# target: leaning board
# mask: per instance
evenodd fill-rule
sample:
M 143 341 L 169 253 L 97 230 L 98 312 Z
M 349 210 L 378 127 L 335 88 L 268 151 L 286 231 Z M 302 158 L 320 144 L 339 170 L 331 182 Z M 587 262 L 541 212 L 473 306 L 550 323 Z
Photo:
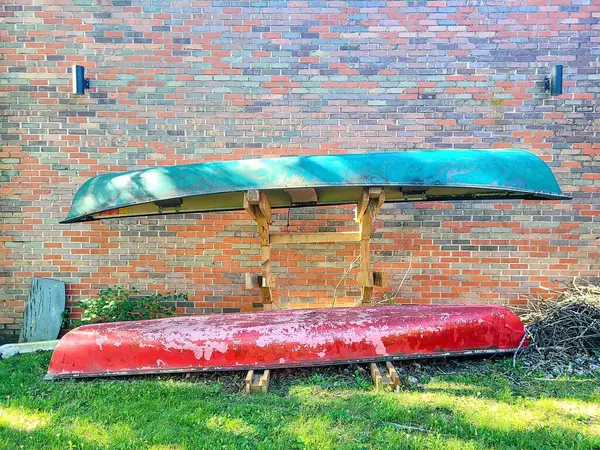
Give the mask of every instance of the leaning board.
M 62 322 L 62 315 L 65 308 L 66 296 L 65 283 L 58 280 L 43 278 L 34 278 L 32 282 L 28 300 L 25 308 L 24 321 L 19 340 L 20 343 L 30 342 L 47 341 L 56 339 L 59 333 Z

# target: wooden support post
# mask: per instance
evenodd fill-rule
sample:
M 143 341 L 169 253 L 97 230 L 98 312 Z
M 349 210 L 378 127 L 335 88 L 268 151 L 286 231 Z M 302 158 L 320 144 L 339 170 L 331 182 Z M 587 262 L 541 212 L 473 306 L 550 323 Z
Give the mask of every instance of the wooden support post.
M 364 306 L 371 305 L 372 301 L 373 283 L 373 279 L 371 271 L 370 250 L 370 240 L 372 228 L 372 218 L 369 213 L 364 214 L 360 223 L 361 238 L 360 245 L 360 262 L 358 280 L 362 292 L 361 299 L 361 304 Z
M 249 370 L 246 376 L 245 381 L 245 391 L 248 393 L 263 392 L 267 393 L 270 379 L 270 370 Z
M 381 188 L 364 188 L 356 210 L 356 220 L 360 226 L 360 233 L 361 237 L 360 244 L 360 263 L 358 281 L 362 291 L 361 304 L 365 306 L 372 304 L 372 295 L 374 283 L 374 277 L 371 270 L 370 249 L 370 243 L 373 221 L 375 217 L 385 200 L 385 191 Z
M 388 361 L 385 365 L 385 369 L 380 368 L 377 363 L 370 363 L 370 370 L 371 374 L 376 390 L 380 390 L 387 389 L 395 390 L 400 382 L 400 378 L 395 368 L 392 363 Z
M 271 208 L 265 193 L 255 190 L 250 190 L 245 193 L 244 198 L 244 208 L 257 224 L 261 242 L 261 263 L 262 279 L 259 287 L 261 295 L 261 301 L 265 310 L 272 310 L 272 289 L 274 285 L 274 279 L 271 269 L 271 250 L 270 243 L 269 226 L 272 222 Z

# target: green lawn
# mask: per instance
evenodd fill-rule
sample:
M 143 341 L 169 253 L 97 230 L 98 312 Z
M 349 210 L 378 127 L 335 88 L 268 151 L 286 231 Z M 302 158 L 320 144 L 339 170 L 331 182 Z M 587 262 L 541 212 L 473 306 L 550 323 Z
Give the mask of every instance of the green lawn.
M 375 392 L 365 371 L 355 366 L 322 369 L 275 372 L 269 394 L 249 395 L 241 393 L 244 373 L 74 382 L 44 382 L 39 379 L 45 371 L 50 355 L 45 353 L 11 358 L 0 362 L 0 449 L 114 449 L 283 448 L 472 449 L 600 449 L 600 388 L 597 380 L 567 379 L 556 381 L 541 381 L 510 368 L 510 360 L 472 364 L 470 371 L 458 364 L 422 363 L 423 369 L 409 373 L 420 380 L 397 392 Z M 405 425 L 421 427 L 427 431 L 402 429 Z

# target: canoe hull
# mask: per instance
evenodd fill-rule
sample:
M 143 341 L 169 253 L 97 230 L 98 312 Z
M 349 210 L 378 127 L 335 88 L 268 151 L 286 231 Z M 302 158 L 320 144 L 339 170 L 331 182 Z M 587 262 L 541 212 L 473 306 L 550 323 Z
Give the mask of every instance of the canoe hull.
M 514 352 L 524 336 L 524 328 L 518 317 L 507 308 L 484 305 L 437 306 L 402 305 L 385 307 L 320 309 L 219 315 L 178 317 L 158 320 L 88 325 L 73 330 L 62 338 L 54 352 L 46 379 L 52 379 L 201 371 L 238 370 L 325 365 L 386 360 Z
M 78 189 L 68 215 L 61 223 L 73 223 L 82 221 L 163 214 L 239 210 L 244 208 L 244 192 L 251 190 L 265 191 L 272 208 L 285 208 L 305 206 L 356 204 L 361 198 L 362 189 L 366 187 L 383 187 L 386 192 L 386 202 L 431 201 L 492 199 L 565 199 L 550 169 L 540 158 L 529 152 L 511 149 L 507 150 L 455 150 L 415 151 L 307 156 L 209 162 L 174 166 L 162 166 L 127 172 L 108 173 L 91 178 Z M 305 195 L 308 189 L 313 195 Z

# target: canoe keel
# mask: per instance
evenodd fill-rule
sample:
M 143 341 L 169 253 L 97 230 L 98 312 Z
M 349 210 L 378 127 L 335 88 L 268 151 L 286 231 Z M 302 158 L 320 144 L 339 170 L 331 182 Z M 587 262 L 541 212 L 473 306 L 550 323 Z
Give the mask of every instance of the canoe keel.
M 71 331 L 61 339 L 53 354 L 46 378 L 50 379 L 185 372 L 312 366 L 400 359 L 514 352 L 524 336 L 524 327 L 516 315 L 505 307 L 484 305 L 439 306 L 400 305 L 386 307 L 316 309 L 236 314 L 179 317 L 146 321 L 86 325 Z

